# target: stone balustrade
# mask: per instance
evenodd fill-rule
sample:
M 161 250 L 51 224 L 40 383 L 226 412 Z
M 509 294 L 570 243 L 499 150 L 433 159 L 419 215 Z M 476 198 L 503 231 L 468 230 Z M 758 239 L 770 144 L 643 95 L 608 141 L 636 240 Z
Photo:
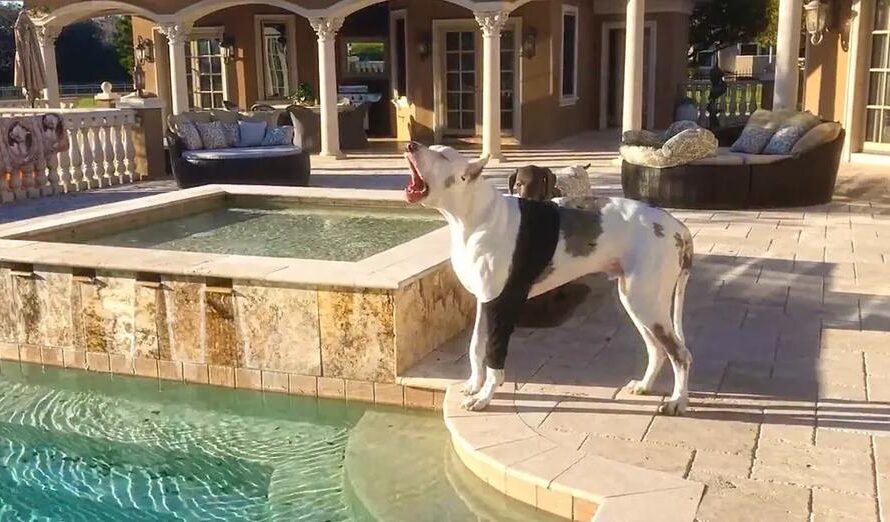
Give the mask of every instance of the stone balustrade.
M 756 80 L 727 80 L 727 92 L 716 101 L 721 125 L 744 121 L 757 110 L 763 107 L 763 83 Z M 709 80 L 690 80 L 686 86 L 687 96 L 696 102 L 698 110 L 698 121 L 703 124 L 709 121 L 708 103 L 712 85 Z
M 0 201 L 7 202 L 19 199 L 40 197 L 60 193 L 67 193 L 134 182 L 146 177 L 148 173 L 139 171 L 137 167 L 134 133 L 138 126 L 135 109 L 54 109 L 50 112 L 61 115 L 69 144 L 67 150 L 49 154 L 14 172 L 7 168 L 0 186 Z M 47 109 L 0 108 L 0 117 L 5 118 L 34 116 L 48 113 Z

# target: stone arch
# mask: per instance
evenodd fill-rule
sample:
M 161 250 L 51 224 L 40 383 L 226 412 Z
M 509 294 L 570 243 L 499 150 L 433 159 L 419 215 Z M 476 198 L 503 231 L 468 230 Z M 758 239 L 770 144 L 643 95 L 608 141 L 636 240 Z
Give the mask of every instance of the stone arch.
M 170 17 L 153 12 L 148 9 L 125 2 L 114 0 L 97 0 L 88 2 L 76 2 L 51 11 L 43 16 L 35 16 L 34 21 L 39 25 L 50 25 L 62 27 L 86 19 L 112 15 L 130 15 L 142 17 L 159 23 Z

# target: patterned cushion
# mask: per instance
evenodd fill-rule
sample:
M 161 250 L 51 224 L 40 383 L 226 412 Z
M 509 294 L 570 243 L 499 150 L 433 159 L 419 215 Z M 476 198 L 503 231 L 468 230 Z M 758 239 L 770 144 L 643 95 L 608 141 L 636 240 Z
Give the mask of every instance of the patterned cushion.
M 689 120 L 683 120 L 672 123 L 664 133 L 662 138 L 666 141 L 672 138 L 681 132 L 691 129 L 695 129 L 700 127 L 697 122 Z
M 203 142 L 200 134 L 195 124 L 187 120 L 180 120 L 175 126 L 175 132 L 182 142 L 186 150 L 198 150 L 203 148 Z
M 826 122 L 818 125 L 812 129 L 796 142 L 791 150 L 791 155 L 798 155 L 835 140 L 840 134 L 842 127 L 838 122 Z
M 263 146 L 289 145 L 293 143 L 294 133 L 294 127 L 290 126 L 282 126 L 267 129 L 267 130 L 261 144 Z
M 686 164 L 703 158 L 715 156 L 718 146 L 718 141 L 712 132 L 704 128 L 686 129 L 666 142 L 662 148 L 658 149 L 652 147 L 634 146 L 625 145 L 620 148 L 621 157 L 629 163 L 649 167 L 666 168 Z
M 263 122 L 239 121 L 239 126 L 240 140 L 238 146 L 241 147 L 256 147 L 261 145 L 264 139 L 267 125 Z
M 755 154 L 761 153 L 767 145 L 772 137 L 778 129 L 779 122 L 774 120 L 778 119 L 771 111 L 760 109 L 753 114 L 749 119 L 741 135 L 735 143 L 731 146 L 731 151 Z
M 647 130 L 630 130 L 623 133 L 622 143 L 626 145 L 648 146 L 649 147 L 661 148 L 664 144 L 665 140 L 657 134 Z
M 240 141 L 240 132 L 238 123 L 235 121 L 233 122 L 221 122 L 224 134 L 226 141 L 228 147 L 237 147 Z
M 814 127 L 820 123 L 820 119 L 816 116 L 809 112 L 801 112 L 793 114 L 784 120 L 782 124 L 775 134 L 770 140 L 763 152 L 765 154 L 789 154 L 795 143 Z
M 203 123 L 199 122 L 195 124 L 201 137 L 205 149 L 215 149 L 228 147 L 228 144 L 224 130 L 221 122 L 215 121 L 217 122 Z

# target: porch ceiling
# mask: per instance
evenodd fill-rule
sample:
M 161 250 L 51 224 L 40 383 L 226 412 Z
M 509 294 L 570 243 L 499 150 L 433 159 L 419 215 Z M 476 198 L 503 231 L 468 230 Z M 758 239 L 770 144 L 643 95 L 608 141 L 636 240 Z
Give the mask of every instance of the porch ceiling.
M 307 18 L 343 17 L 368 6 L 389 1 L 383 0 L 204 0 L 197 2 L 186 0 L 99 0 L 86 2 L 79 0 L 26 0 L 25 7 L 33 10 L 32 18 L 39 25 L 63 26 L 80 20 L 115 14 L 126 14 L 138 16 L 160 23 L 191 23 L 213 12 L 237 5 L 256 4 L 275 6 Z M 474 11 L 511 11 L 534 0 L 444 0 Z

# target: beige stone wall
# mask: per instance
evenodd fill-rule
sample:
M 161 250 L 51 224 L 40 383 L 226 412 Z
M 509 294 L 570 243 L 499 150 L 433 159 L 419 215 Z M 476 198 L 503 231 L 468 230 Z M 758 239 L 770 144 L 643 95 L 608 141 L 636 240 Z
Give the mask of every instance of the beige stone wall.
M 395 292 L 286 287 L 248 281 L 222 282 L 182 276 L 151 276 L 127 272 L 80 272 L 54 267 L 0 267 L 0 358 L 82 367 L 86 369 L 212 383 L 212 374 L 240 376 L 248 389 L 267 377 L 286 384 L 291 375 L 363 383 L 394 383 L 398 374 L 468 327 L 474 311 L 473 302 L 454 277 L 449 266 L 445 265 Z

